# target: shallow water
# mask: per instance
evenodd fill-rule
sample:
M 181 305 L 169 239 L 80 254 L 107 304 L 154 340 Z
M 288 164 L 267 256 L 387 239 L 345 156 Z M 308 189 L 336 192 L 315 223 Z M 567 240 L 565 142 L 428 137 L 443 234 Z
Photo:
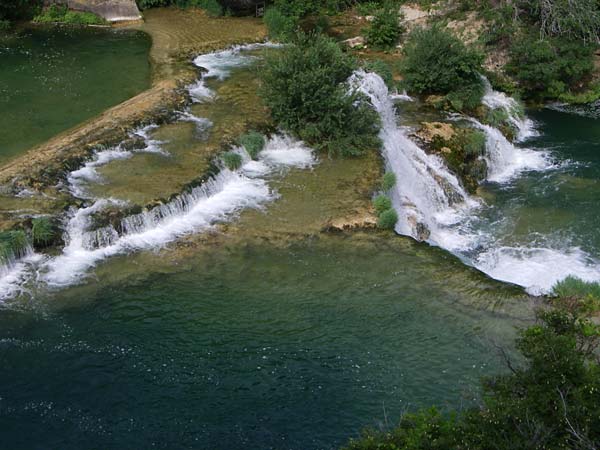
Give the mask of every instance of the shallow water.
M 92 28 L 54 27 L 36 26 L 20 30 L 16 33 L 0 37 L 0 162 L 50 138 L 55 135 L 141 92 L 150 86 L 150 66 L 148 58 L 151 43 L 149 36 L 141 32 Z
M 92 441 L 100 448 L 314 449 L 333 448 L 364 426 L 395 422 L 405 409 L 436 404 L 442 407 L 472 403 L 477 394 L 478 377 L 503 370 L 491 342 L 508 344 L 528 305 L 517 291 L 488 280 L 438 250 L 400 238 L 391 240 L 387 239 L 330 237 L 283 246 L 241 242 L 195 251 L 192 256 L 175 258 L 169 251 L 116 259 L 98 271 L 98 280 L 32 301 L 28 306 L 0 310 L 0 351 L 3 369 L 0 373 L 0 439 L 10 448 L 84 448 Z M 130 266 L 142 266 L 132 274 Z

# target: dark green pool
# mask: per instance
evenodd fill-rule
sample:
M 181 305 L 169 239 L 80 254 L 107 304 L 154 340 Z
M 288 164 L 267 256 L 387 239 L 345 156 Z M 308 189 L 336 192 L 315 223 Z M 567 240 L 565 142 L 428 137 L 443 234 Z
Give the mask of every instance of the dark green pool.
M 367 425 L 393 424 L 404 410 L 431 405 L 459 407 L 476 399 L 480 376 L 496 373 L 502 368 L 492 342 L 510 345 L 527 304 L 517 291 L 486 278 L 439 250 L 401 238 L 348 239 L 331 237 L 280 247 L 262 243 L 219 247 L 174 261 L 166 254 L 144 254 L 114 259 L 99 270 L 96 280 L 24 306 L 0 309 L 0 440 L 5 448 L 22 449 L 294 449 L 301 450 L 334 448 Z
M 9 158 L 131 97 L 150 87 L 150 69 L 148 54 L 151 43 L 150 39 L 145 33 L 130 31 L 93 28 L 45 27 L 24 28 L 16 33 L 0 37 L 0 162 Z

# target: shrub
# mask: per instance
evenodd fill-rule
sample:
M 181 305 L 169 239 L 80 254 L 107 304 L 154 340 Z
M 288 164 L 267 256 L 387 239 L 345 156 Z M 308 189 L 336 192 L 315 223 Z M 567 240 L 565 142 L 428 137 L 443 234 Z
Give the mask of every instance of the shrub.
M 52 5 L 33 18 L 35 23 L 52 23 L 56 22 L 77 25 L 100 25 L 107 24 L 107 21 L 101 17 L 89 12 L 70 11 L 66 6 L 60 5 Z
M 455 36 L 437 24 L 428 29 L 417 29 L 411 33 L 404 47 L 404 60 L 402 66 L 405 83 L 409 89 L 417 93 L 447 95 L 449 100 L 456 109 L 471 108 L 479 104 L 484 91 L 483 83 L 479 75 L 482 70 L 483 56 L 478 52 L 468 48 Z
M 297 18 L 285 15 L 278 7 L 271 7 L 266 10 L 263 20 L 267 28 L 270 39 L 286 42 L 292 37 L 298 26 L 298 22 Z
M 520 0 L 519 5 L 524 11 L 539 27 L 542 36 L 558 36 L 589 43 L 598 42 L 600 38 L 600 4 L 595 0 L 554 0 L 550 1 L 542 0 Z
M 40 13 L 42 6 L 42 0 L 0 0 L 0 20 L 3 21 L 27 20 Z
M 299 33 L 293 43 L 275 54 L 268 55 L 261 74 L 262 82 L 260 93 L 266 104 L 270 109 L 272 117 L 280 126 L 318 149 L 345 156 L 358 155 L 370 148 L 376 148 L 381 144 L 377 135 L 379 128 L 379 118 L 364 96 L 351 87 L 347 80 L 357 66 L 354 59 L 342 51 L 336 42 L 321 34 L 305 34 Z
M 587 282 L 573 276 L 569 276 L 554 285 L 553 290 L 554 294 L 560 297 L 572 297 L 581 298 L 592 297 L 600 300 L 600 282 Z
M 566 92 L 569 88 L 581 83 L 590 75 L 594 67 L 593 60 L 593 48 L 576 42 L 558 39 L 544 40 L 531 36 L 518 41 L 511 47 L 510 56 L 510 61 L 507 67 L 508 72 L 515 76 L 524 92 L 524 96 L 540 100 L 557 98 Z
M 228 169 L 233 171 L 239 169 L 242 165 L 242 158 L 239 154 L 232 151 L 228 151 L 230 152 L 225 152 L 222 156 L 222 160 L 225 165 Z
M 261 133 L 254 131 L 241 135 L 238 141 L 240 145 L 242 145 L 250 156 L 254 159 L 256 159 L 260 151 L 262 151 L 266 143 L 265 138 Z
M 2 32 L 6 31 L 10 29 L 11 25 L 10 21 L 6 20 L 0 20 L 0 32 Z
M 375 197 L 373 201 L 373 205 L 377 214 L 380 214 L 385 211 L 391 209 L 392 205 L 391 200 L 385 195 L 381 194 L 376 197 Z
M 378 1 L 365 1 L 367 2 L 360 3 L 356 5 L 356 9 L 358 14 L 362 16 L 370 16 L 374 14 L 377 10 L 381 8 L 381 3 Z
M 395 210 L 390 208 L 380 213 L 378 217 L 378 221 L 377 226 L 382 229 L 393 230 L 398 220 L 398 216 Z
M 395 173 L 391 172 L 386 172 L 383 177 L 382 180 L 381 184 L 382 188 L 384 191 L 388 191 L 392 189 L 396 184 L 397 181 Z
M 524 449 L 594 449 L 600 440 L 600 363 L 595 352 L 600 342 L 600 327 L 589 320 L 589 314 L 576 303 L 571 303 L 564 307 L 538 312 L 538 324 L 520 332 L 516 347 L 525 359 L 524 363 L 518 364 L 505 354 L 509 372 L 483 381 L 483 397 L 481 405 L 464 411 L 459 414 L 442 415 L 434 409 L 404 416 L 397 428 L 388 432 L 367 431 L 361 439 L 352 441 L 346 448 L 350 450 L 407 450 L 490 449 L 501 450 Z
M 398 8 L 393 4 L 386 3 L 385 7 L 377 11 L 371 24 L 365 31 L 365 37 L 368 44 L 375 48 L 382 49 L 388 49 L 394 47 L 398 41 L 403 30 L 399 22 L 400 18 Z
M 6 231 L 0 232 L 0 263 L 7 263 L 12 259 L 24 255 L 28 246 L 28 242 L 26 234 L 20 230 L 14 230 L 10 231 Z
M 366 61 L 363 65 L 363 69 L 368 72 L 373 72 L 379 75 L 384 81 L 388 87 L 388 88 L 392 88 L 394 83 L 392 70 L 389 64 L 384 61 L 380 60 L 374 60 L 370 61 Z
M 45 217 L 37 218 L 32 220 L 32 238 L 34 245 L 42 247 L 50 244 L 55 238 L 56 229 L 54 225 L 50 219 Z

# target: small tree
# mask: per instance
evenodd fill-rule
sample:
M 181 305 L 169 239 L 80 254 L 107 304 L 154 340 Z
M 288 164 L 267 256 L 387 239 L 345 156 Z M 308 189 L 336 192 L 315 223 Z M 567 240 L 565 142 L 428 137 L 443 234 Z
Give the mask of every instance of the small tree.
M 480 75 L 482 69 L 483 55 L 476 51 L 465 46 L 462 41 L 439 25 L 435 25 L 428 29 L 418 28 L 410 34 L 404 47 L 404 58 L 402 69 L 406 85 L 412 91 L 423 94 L 435 94 L 446 95 L 451 94 L 450 99 L 454 101 L 460 100 L 465 108 L 474 108 L 479 104 L 483 93 L 483 85 Z
M 404 30 L 400 23 L 400 15 L 397 5 L 387 2 L 382 9 L 377 9 L 370 27 L 365 30 L 365 35 L 367 43 L 373 47 L 381 49 L 386 49 L 393 48 L 399 40 L 400 36 Z
M 266 104 L 270 108 L 272 117 L 281 127 L 297 136 L 316 148 L 325 150 L 331 154 L 347 155 L 357 155 L 369 148 L 375 148 L 381 144 L 377 136 L 379 128 L 379 118 L 364 96 L 350 86 L 347 80 L 357 66 L 355 60 L 349 55 L 343 52 L 336 42 L 321 34 L 305 34 L 299 33 L 293 43 L 275 54 L 268 56 L 261 74 L 262 82 L 260 93 Z

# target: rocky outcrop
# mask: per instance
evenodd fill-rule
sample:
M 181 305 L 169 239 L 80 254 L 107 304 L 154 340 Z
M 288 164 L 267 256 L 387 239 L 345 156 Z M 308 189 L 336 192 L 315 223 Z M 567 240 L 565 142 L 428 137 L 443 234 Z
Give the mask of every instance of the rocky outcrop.
M 136 0 L 46 0 L 45 5 L 57 4 L 66 5 L 70 9 L 78 11 L 84 11 L 93 13 L 101 17 L 110 22 L 136 21 L 142 19 L 142 17 L 135 1 Z

